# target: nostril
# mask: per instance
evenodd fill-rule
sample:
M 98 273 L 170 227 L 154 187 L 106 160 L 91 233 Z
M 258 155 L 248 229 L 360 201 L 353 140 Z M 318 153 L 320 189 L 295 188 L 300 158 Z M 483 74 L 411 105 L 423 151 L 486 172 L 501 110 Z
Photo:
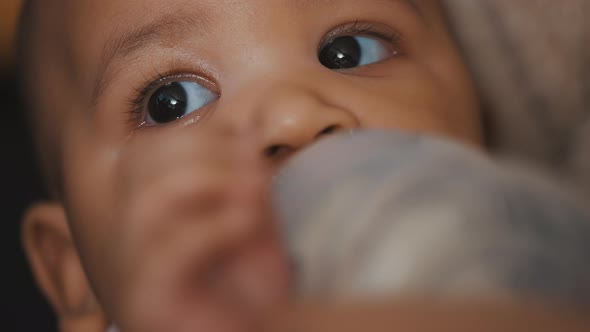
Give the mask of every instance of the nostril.
M 316 139 L 320 138 L 323 136 L 329 135 L 334 133 L 340 130 L 342 128 L 338 125 L 332 125 L 327 127 L 321 131 L 316 135 Z
M 266 157 L 273 158 L 279 158 L 287 155 L 291 153 L 294 149 L 291 147 L 287 145 L 280 144 L 276 144 L 269 147 L 264 150 L 264 154 Z
M 300 142 L 296 140 L 294 141 L 295 145 L 285 144 L 274 144 L 269 146 L 263 150 L 263 153 L 266 158 L 277 160 L 282 160 L 306 145 L 325 136 L 333 134 L 340 131 L 343 127 L 339 125 L 331 125 L 326 127 L 314 136 L 312 141 L 307 139 Z

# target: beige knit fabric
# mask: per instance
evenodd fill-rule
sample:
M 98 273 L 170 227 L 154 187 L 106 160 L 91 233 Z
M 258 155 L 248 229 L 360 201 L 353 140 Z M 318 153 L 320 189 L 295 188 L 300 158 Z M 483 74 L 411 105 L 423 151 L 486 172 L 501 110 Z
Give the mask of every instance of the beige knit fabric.
M 480 89 L 489 117 L 491 141 L 498 152 L 515 156 L 521 156 L 547 164 L 564 174 L 573 178 L 583 187 L 590 190 L 590 26 L 587 22 L 590 15 L 590 0 L 445 0 L 453 29 Z

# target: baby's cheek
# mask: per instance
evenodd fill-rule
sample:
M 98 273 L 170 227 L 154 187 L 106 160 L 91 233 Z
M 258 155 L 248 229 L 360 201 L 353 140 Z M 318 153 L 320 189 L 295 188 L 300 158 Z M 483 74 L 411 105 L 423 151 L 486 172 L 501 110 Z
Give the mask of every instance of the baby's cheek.
M 74 146 L 64 149 L 63 175 L 64 181 L 64 199 L 70 224 L 81 255 L 87 258 L 98 256 L 98 261 L 103 261 L 104 255 L 108 250 L 115 233 L 113 228 L 118 226 L 113 219 L 113 208 L 116 200 L 113 191 L 115 185 L 113 181 L 113 171 L 116 159 L 111 148 L 102 146 L 91 140 L 78 139 L 85 147 Z
M 445 136 L 463 141 L 479 144 L 479 124 L 477 120 L 479 111 L 471 96 L 467 95 L 458 98 L 454 95 L 447 93 L 448 88 L 438 78 L 435 73 L 422 66 L 408 61 L 406 65 L 398 67 L 395 74 L 390 76 L 367 79 L 364 84 L 356 86 L 354 91 L 350 91 L 352 97 L 352 102 L 357 110 L 361 124 L 364 128 L 399 129 Z
M 479 144 L 480 136 L 479 107 L 472 88 L 467 88 L 465 81 L 459 73 L 457 78 L 447 79 L 421 61 L 413 59 L 398 59 L 396 63 L 386 63 L 367 69 L 375 72 L 372 77 L 357 77 L 353 80 L 347 81 L 353 83 L 339 89 L 339 93 L 348 104 L 342 105 L 356 114 L 362 127 L 368 129 L 401 129 L 444 136 L 472 143 Z

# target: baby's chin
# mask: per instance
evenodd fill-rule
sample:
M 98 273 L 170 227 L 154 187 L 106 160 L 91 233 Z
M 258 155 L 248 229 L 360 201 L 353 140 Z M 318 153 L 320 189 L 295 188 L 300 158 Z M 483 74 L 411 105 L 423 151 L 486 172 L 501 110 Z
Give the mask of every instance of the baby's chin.
M 236 256 L 221 263 L 208 277 L 207 288 L 212 292 L 210 300 L 194 312 L 187 319 L 191 321 L 190 326 L 198 326 L 198 331 L 240 332 L 260 331 L 274 312 L 285 305 L 291 294 L 289 265 L 284 255 L 273 245 L 261 242 L 244 249 Z M 113 324 L 106 332 L 126 332 Z
M 278 240 L 257 243 L 247 248 L 239 255 L 220 270 L 220 280 L 222 280 L 218 285 L 221 294 L 240 311 L 255 319 L 262 319 L 287 301 L 291 295 L 291 265 L 283 249 L 279 247 Z

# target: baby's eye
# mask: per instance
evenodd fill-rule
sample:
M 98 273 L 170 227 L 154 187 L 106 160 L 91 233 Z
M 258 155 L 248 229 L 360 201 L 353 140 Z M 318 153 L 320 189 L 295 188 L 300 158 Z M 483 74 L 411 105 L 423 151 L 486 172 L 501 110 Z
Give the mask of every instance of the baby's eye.
M 342 36 L 336 38 L 323 47 L 319 53 L 319 59 L 322 65 L 330 69 L 348 69 L 380 62 L 392 57 L 396 54 L 386 42 L 375 37 L 357 36 Z
M 181 81 L 168 83 L 154 91 L 149 97 L 147 105 L 147 115 L 146 124 L 162 124 L 174 121 L 202 108 L 207 105 L 213 102 L 218 98 L 217 94 L 202 85 L 195 82 L 187 81 Z

